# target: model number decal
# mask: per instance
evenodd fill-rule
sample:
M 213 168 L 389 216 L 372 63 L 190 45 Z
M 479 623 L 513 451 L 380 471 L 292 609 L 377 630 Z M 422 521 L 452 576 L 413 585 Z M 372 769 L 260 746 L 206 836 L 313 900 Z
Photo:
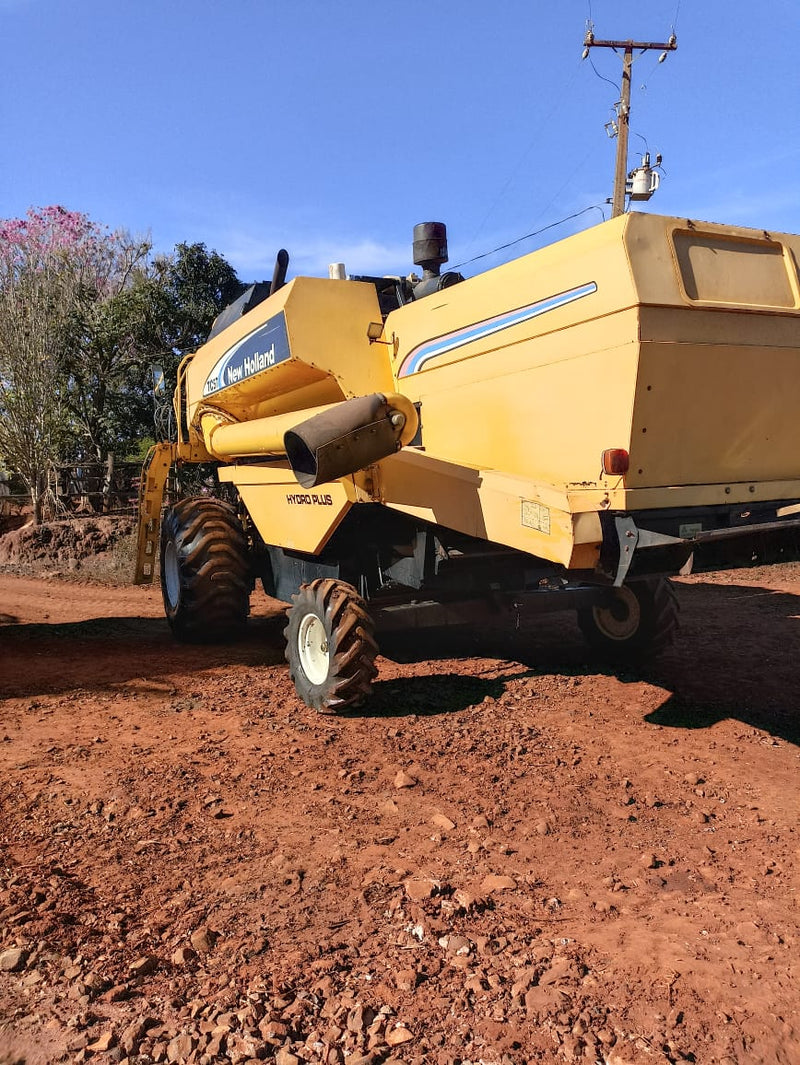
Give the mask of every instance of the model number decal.
M 333 506 L 333 501 L 331 494 L 322 495 L 318 494 L 307 494 L 295 493 L 286 495 L 286 501 L 291 505 L 304 505 Z
M 551 530 L 550 510 L 544 505 L 540 503 L 523 499 L 521 502 L 521 524 L 525 527 L 536 530 L 550 536 Z

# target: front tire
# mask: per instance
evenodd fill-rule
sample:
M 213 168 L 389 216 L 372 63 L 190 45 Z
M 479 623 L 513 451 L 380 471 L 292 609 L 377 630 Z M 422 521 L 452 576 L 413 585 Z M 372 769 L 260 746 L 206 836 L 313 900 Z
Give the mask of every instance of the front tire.
M 612 590 L 613 598 L 608 602 L 579 610 L 577 617 L 579 627 L 590 646 L 606 657 L 618 662 L 625 660 L 635 661 L 657 656 L 672 644 L 678 628 L 678 604 L 672 584 L 665 579 L 634 582 Z
M 288 624 L 284 632 L 287 641 L 286 657 L 297 693 L 307 705 L 321 712 L 336 712 L 362 704 L 371 693 L 371 683 L 377 673 L 375 660 L 378 650 L 373 634 L 374 624 L 363 599 L 352 585 L 334 579 L 321 579 L 302 586 L 292 600 L 288 613 Z
M 223 642 L 236 638 L 243 630 L 249 610 L 249 599 L 252 583 L 250 576 L 247 543 L 242 527 L 233 508 L 220 500 L 206 497 L 193 497 L 182 500 L 164 512 L 161 534 L 161 587 L 167 619 L 176 638 L 184 642 Z

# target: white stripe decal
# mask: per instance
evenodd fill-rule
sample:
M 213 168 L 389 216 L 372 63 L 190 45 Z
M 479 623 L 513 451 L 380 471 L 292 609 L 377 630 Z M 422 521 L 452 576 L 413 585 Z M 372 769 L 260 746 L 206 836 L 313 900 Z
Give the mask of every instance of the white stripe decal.
M 419 372 L 432 359 L 465 345 L 534 318 L 591 294 L 597 291 L 597 283 L 591 282 L 516 310 L 457 331 L 423 344 L 414 349 L 404 358 L 398 373 L 398 377 L 404 377 Z

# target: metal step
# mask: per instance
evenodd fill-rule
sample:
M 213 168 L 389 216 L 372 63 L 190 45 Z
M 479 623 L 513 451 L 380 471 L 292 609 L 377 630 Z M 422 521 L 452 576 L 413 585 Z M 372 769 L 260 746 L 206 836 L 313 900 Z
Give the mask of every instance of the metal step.
M 174 461 L 175 444 L 159 443 L 151 447 L 143 465 L 139 491 L 139 516 L 134 584 L 152 584 L 155 572 L 155 565 L 158 548 L 164 491 L 170 469 Z

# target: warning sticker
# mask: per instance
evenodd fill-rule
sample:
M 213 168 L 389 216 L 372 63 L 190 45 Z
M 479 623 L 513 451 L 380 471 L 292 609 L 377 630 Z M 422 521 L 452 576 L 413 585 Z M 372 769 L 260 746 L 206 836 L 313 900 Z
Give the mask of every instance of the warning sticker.
M 547 535 L 551 532 L 550 510 L 542 504 L 535 502 L 526 500 L 522 500 L 521 507 L 521 524 L 526 527 L 537 530 Z
M 693 523 L 681 524 L 679 527 L 679 536 L 683 539 L 691 539 L 695 537 L 703 531 L 702 523 Z

